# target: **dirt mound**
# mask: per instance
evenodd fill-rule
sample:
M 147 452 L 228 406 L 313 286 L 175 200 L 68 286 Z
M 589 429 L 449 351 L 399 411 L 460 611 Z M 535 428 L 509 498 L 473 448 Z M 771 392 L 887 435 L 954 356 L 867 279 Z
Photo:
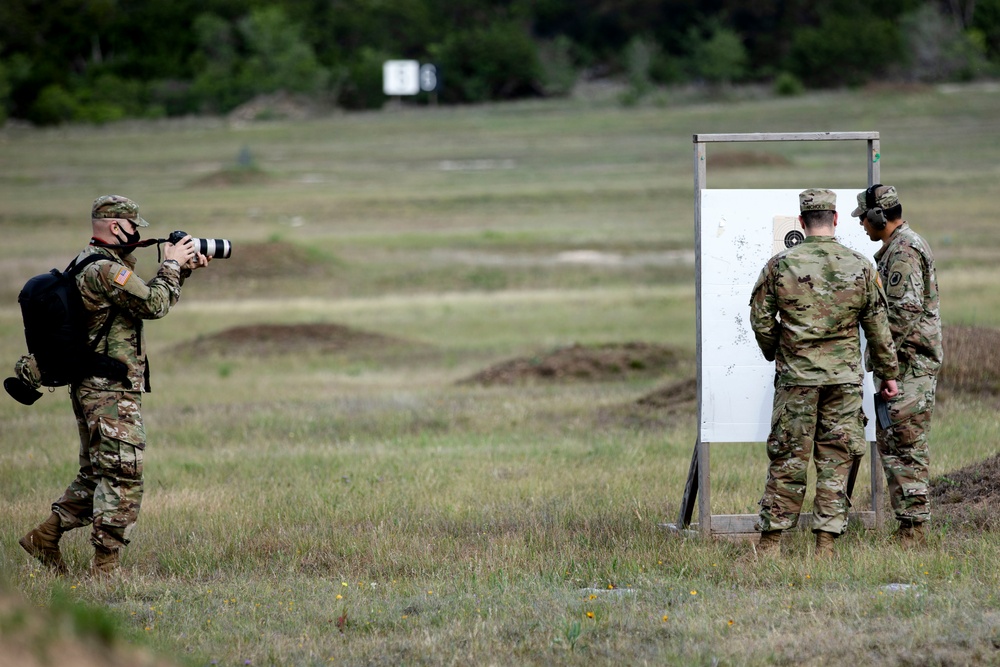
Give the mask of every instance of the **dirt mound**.
M 279 92 L 271 94 L 260 95 L 238 107 L 229 113 L 228 118 L 231 122 L 239 124 L 256 121 L 283 120 L 299 121 L 308 119 L 317 114 L 316 105 L 305 96 L 295 95 L 284 92 Z
M 226 187 L 253 184 L 263 184 L 271 182 L 273 178 L 262 170 L 254 168 L 243 168 L 237 167 L 225 167 L 200 177 L 190 183 L 191 187 Z
M 938 377 L 938 388 L 945 391 L 955 391 L 996 396 L 1000 394 L 1000 329 L 966 326 L 948 326 L 943 329 L 945 359 Z
M 636 401 L 637 405 L 647 408 L 660 411 L 673 412 L 691 409 L 697 407 L 697 378 L 689 378 L 661 388 L 654 391 Z
M 502 362 L 460 381 L 460 384 L 475 384 L 487 386 L 519 384 L 529 382 L 605 381 L 657 375 L 676 366 L 681 357 L 677 351 L 665 346 L 639 342 L 586 346 L 577 344 L 531 358 L 520 358 Z
M 976 531 L 1000 529 L 1000 453 L 992 457 L 941 476 L 931 481 L 931 492 L 932 516 L 935 524 Z
M 56 600 L 47 607 L 37 607 L 16 593 L 3 591 L 0 585 L 0 665 L 16 665 L 20 667 L 43 667 L 51 665 L 73 665 L 77 667 L 169 667 L 178 664 L 154 654 L 146 648 L 130 646 L 121 638 L 124 634 L 117 619 L 101 608 L 93 608 L 56 594 Z
M 710 154 L 707 159 L 712 168 L 738 168 L 764 166 L 789 166 L 793 164 L 787 157 L 773 153 L 746 151 L 726 152 L 717 154 Z
M 326 353 L 354 350 L 370 351 L 388 347 L 397 347 L 406 343 L 401 340 L 375 333 L 358 330 L 335 324 L 255 324 L 230 328 L 214 334 L 200 337 L 176 347 L 175 351 L 194 356 L 206 354 L 219 354 L 225 356 L 245 356 L 249 355 L 268 356 L 308 351 Z
M 612 426 L 618 428 L 625 427 L 637 429 L 661 429 L 682 423 L 694 422 L 697 410 L 697 382 L 695 377 L 677 381 L 659 388 L 638 399 L 617 405 L 600 407 L 593 415 L 597 427 Z

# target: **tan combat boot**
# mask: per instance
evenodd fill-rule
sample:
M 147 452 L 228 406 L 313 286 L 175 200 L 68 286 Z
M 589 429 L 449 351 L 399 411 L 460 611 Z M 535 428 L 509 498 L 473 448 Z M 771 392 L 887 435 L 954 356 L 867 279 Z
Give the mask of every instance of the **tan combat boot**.
M 895 537 L 898 543 L 902 548 L 907 549 L 923 546 L 926 542 L 926 529 L 924 523 L 901 523 Z
M 18 542 L 24 550 L 43 564 L 52 569 L 61 575 L 67 573 L 67 568 L 62 558 L 58 543 L 65 530 L 61 528 L 59 517 L 54 511 L 44 522 L 21 538 Z
M 102 546 L 95 546 L 95 554 L 90 569 L 90 575 L 94 577 L 102 577 L 109 576 L 118 569 L 120 558 L 120 549 L 108 549 Z
M 820 559 L 829 559 L 834 557 L 834 541 L 836 537 L 834 534 L 823 531 L 817 531 L 816 534 L 815 558 Z
M 782 530 L 772 530 L 770 531 L 762 531 L 758 542 L 756 546 L 756 551 L 758 555 L 765 556 L 776 556 L 780 555 L 780 550 Z

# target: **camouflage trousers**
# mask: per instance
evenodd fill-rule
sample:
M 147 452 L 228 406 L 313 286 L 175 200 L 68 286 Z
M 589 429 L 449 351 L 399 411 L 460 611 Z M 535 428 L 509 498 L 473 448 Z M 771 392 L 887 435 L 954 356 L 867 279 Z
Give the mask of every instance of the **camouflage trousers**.
M 906 374 L 896 380 L 900 393 L 888 404 L 892 426 L 885 430 L 878 428 L 877 445 L 887 482 L 888 494 L 897 520 L 909 523 L 922 523 L 930 520 L 929 493 L 929 446 L 928 439 L 935 402 L 936 376 L 931 375 L 917 376 Z
M 83 387 L 71 387 L 70 392 L 80 434 L 79 473 L 51 509 L 60 516 L 62 528 L 69 530 L 92 524 L 91 543 L 111 549 L 117 549 L 128 544 L 130 534 L 137 520 L 143 493 L 143 451 L 145 447 L 145 433 L 140 414 L 140 392 L 101 391 Z
M 853 460 L 862 456 L 866 446 L 864 433 L 865 419 L 862 409 L 862 388 L 860 384 L 839 384 L 823 386 L 779 386 L 775 388 L 771 430 L 767 443 L 767 451 L 770 462 L 764 494 L 760 502 L 760 516 L 756 529 L 763 531 L 791 529 L 796 526 L 806 493 L 809 459 L 813 459 L 817 475 L 813 514 L 812 529 L 840 535 L 846 530 L 849 501 L 846 494 L 846 482 Z

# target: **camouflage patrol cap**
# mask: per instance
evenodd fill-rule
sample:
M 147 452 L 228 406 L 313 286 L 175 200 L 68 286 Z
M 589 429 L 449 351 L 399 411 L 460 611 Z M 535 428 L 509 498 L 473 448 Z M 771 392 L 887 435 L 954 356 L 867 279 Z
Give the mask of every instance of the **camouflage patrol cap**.
M 874 190 L 874 207 L 885 209 L 891 208 L 899 204 L 899 199 L 896 190 L 894 186 L 889 186 L 881 185 Z M 858 202 L 858 206 L 851 214 L 852 217 L 860 217 L 870 208 L 867 203 L 867 190 L 858 194 L 857 198 Z
M 817 211 L 836 211 L 836 194 L 832 190 L 824 189 L 807 189 L 799 194 L 800 212 Z
M 149 223 L 138 215 L 138 206 L 134 201 L 119 195 L 103 195 L 95 199 L 92 208 L 92 219 L 99 219 L 116 218 L 130 220 L 138 227 L 147 227 Z
M 867 196 L 867 190 L 860 192 L 857 196 L 857 208 L 851 213 L 851 217 L 862 217 L 868 210 L 866 198 Z

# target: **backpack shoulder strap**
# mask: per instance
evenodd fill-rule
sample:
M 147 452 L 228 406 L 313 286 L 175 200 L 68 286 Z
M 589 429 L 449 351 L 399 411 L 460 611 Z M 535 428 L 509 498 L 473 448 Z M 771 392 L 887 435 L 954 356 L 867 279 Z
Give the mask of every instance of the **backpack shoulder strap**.
M 65 276 L 73 278 L 77 275 L 82 272 L 85 267 L 97 261 L 103 260 L 110 261 L 114 261 L 113 259 L 98 253 L 91 253 L 79 260 L 75 259 L 69 264 L 64 272 Z M 118 316 L 119 308 L 112 303 L 107 316 L 100 330 L 94 340 L 91 349 L 96 350 L 101 340 L 105 340 L 105 352 L 107 352 L 108 343 L 107 338 L 114 320 Z
M 88 265 L 97 261 L 102 260 L 113 261 L 112 259 L 98 253 L 91 253 L 79 260 L 75 259 L 68 265 L 64 272 L 65 275 L 70 276 L 75 276 L 81 272 Z

